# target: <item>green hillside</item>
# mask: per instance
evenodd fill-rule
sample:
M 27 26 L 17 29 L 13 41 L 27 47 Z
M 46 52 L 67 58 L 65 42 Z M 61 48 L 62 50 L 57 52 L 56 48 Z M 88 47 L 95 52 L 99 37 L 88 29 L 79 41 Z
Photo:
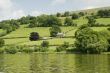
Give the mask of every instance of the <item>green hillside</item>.
M 88 22 L 88 20 L 84 17 L 89 16 L 91 15 L 84 15 L 86 16 L 82 16 L 77 19 L 73 19 L 73 21 L 76 25 L 77 23 L 77 27 L 72 26 L 58 26 L 61 28 L 62 32 L 67 32 L 68 30 L 72 30 L 68 32 L 65 37 L 69 37 L 70 38 L 54 38 L 50 39 L 50 33 L 49 31 L 50 27 L 40 27 L 28 28 L 28 25 L 25 25 L 21 24 L 19 28 L 14 31 L 11 32 L 4 36 L 0 37 L 1 39 L 2 37 L 5 41 L 5 45 L 13 45 L 11 44 L 18 45 L 40 45 L 44 40 L 42 39 L 46 37 L 47 38 L 46 41 L 49 41 L 49 45 L 60 45 L 64 43 L 65 42 L 69 42 L 70 44 L 74 44 L 75 39 L 74 38 L 73 39 L 75 31 L 80 27 L 78 26 L 80 26 L 84 24 L 87 24 Z M 30 41 L 29 38 L 31 32 L 38 32 L 40 36 L 41 40 L 35 41 Z M 107 25 L 105 24 L 110 24 L 110 18 L 97 18 L 96 21 L 96 23 L 102 24 Z M 110 7 L 105 7 L 103 8 L 99 8 L 86 10 L 76 11 L 79 12 L 83 12 L 92 13 L 97 11 L 101 9 L 109 9 Z M 93 30 L 98 31 L 106 31 L 108 27 L 91 27 Z M 66 17 L 57 17 L 61 20 L 62 24 L 63 25 L 64 25 L 64 22 Z M 4 30 L 0 29 L 0 33 L 4 32 L 2 31 Z M 69 16 L 70 18 L 72 17 L 70 16 Z M 72 37 L 70 36 L 73 36 L 73 37 Z

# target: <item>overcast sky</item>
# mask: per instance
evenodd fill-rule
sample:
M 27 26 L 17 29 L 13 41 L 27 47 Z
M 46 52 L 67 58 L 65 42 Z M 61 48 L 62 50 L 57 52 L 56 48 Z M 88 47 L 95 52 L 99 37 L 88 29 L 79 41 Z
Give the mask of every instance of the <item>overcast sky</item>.
M 85 9 L 89 9 L 93 8 L 102 7 L 109 6 L 110 4 L 110 0 L 0 0 L 0 20 L 8 19 L 13 18 L 18 18 L 23 16 L 30 15 L 37 16 L 41 14 L 48 14 L 60 12 L 69 11 L 73 11 Z

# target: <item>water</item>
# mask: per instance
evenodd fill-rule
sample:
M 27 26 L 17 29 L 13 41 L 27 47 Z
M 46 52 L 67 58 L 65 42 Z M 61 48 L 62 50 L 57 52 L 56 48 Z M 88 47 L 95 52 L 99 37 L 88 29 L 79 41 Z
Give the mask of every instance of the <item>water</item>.
M 79 54 L 81 55 L 75 54 L 48 54 L 44 53 L 46 54 L 20 54 L 10 55 L 8 54 L 0 55 L 0 72 L 9 73 L 110 73 L 110 55 L 83 55 Z

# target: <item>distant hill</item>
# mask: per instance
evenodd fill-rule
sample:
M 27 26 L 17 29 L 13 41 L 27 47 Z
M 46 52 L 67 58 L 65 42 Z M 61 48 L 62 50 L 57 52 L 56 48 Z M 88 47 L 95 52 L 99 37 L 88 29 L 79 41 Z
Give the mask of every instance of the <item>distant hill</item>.
M 75 12 L 82 12 L 93 13 L 99 11 L 97 10 L 101 10 L 110 9 L 110 6 L 106 7 L 102 7 L 90 9 L 86 9 L 77 11 L 72 11 Z

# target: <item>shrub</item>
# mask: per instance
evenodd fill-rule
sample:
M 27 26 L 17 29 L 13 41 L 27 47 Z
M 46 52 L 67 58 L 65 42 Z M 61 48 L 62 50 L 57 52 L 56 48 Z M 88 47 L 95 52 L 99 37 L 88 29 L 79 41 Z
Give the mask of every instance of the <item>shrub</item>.
M 69 42 L 64 42 L 64 44 L 62 44 L 62 47 L 67 48 L 69 47 Z
M 110 31 L 110 28 L 108 28 L 106 29 Z
M 70 12 L 68 11 L 66 11 L 63 16 L 65 17 L 70 16 Z
M 83 12 L 79 12 L 79 16 L 84 16 L 86 14 Z
M 48 48 L 46 47 L 39 47 L 39 51 L 42 52 L 47 52 L 48 50 Z
M 4 40 L 0 38 L 0 47 L 3 47 L 5 43 L 5 41 Z
M 29 53 L 35 52 L 34 51 L 34 49 L 30 48 L 26 47 L 28 48 L 24 47 L 26 48 L 23 48 L 22 52 Z
M 73 20 L 72 19 L 67 17 L 65 20 L 64 25 L 67 26 L 72 26 L 73 24 Z
M 58 52 L 65 51 L 67 49 L 65 47 L 59 46 L 57 47 L 56 48 L 57 53 Z
M 57 17 L 61 17 L 62 14 L 61 13 L 57 13 L 56 15 Z
M 40 48 L 39 47 L 35 47 L 34 50 L 34 52 L 40 52 Z
M 88 20 L 88 26 L 94 26 L 96 23 L 96 21 L 94 17 L 91 16 L 87 18 Z
M 72 14 L 72 19 L 78 19 L 80 17 L 76 14 Z
M 30 32 L 30 37 L 28 38 L 32 41 L 35 41 L 39 39 L 39 34 L 36 32 L 32 32 L 31 34 Z
M 14 46 L 9 46 L 11 47 L 6 47 L 5 50 L 6 53 L 10 54 L 14 54 L 18 52 L 17 48 Z
M 86 53 L 100 53 L 106 51 L 107 51 L 108 45 L 107 38 L 104 37 L 106 36 L 101 35 L 103 34 L 95 31 L 94 31 L 88 27 L 86 27 L 77 31 L 76 32 L 75 36 L 76 40 L 75 42 L 76 48 L 77 48 L 81 51 L 79 52 Z
M 3 54 L 5 50 L 2 48 L 0 48 L 0 54 Z
M 47 47 L 48 49 L 49 45 L 49 42 L 48 41 L 44 41 L 41 43 L 41 47 Z
M 8 33 L 4 30 L 1 34 L 0 32 L 0 37 L 4 36 Z
M 58 32 L 61 32 L 61 30 L 59 26 L 55 25 L 56 26 L 52 26 L 49 30 L 50 30 L 50 33 L 51 37 L 56 37 Z
M 60 46 L 56 47 L 56 50 L 57 52 L 66 51 L 66 50 L 69 46 L 69 43 L 67 42 L 63 42 L 65 43 Z

